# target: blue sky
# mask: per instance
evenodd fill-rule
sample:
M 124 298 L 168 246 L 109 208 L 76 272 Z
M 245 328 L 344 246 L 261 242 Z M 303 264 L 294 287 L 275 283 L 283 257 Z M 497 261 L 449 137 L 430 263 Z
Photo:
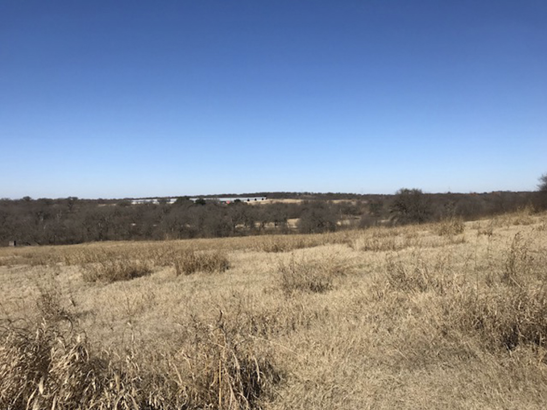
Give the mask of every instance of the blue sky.
M 420 188 L 426 192 L 479 192 L 499 190 L 535 190 L 540 176 L 547 172 L 547 3 L 543 1 L 405 1 L 236 0 L 162 1 L 14 1 L 0 0 L 0 197 L 54 197 L 110 198 L 280 191 L 391 193 L 402 187 Z

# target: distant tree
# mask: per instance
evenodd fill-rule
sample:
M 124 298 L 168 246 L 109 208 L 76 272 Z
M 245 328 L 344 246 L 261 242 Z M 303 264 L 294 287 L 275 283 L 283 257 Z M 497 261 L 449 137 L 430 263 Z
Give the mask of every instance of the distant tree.
M 384 205 L 382 200 L 372 200 L 368 205 L 369 214 L 375 217 L 379 217 L 382 215 L 383 205 Z
M 174 205 L 179 206 L 188 206 L 193 204 L 193 202 L 186 196 L 182 197 L 178 197 L 174 203 Z
M 202 205 L 202 206 L 206 205 L 207 202 L 206 201 L 204 198 L 198 198 L 197 200 L 196 198 L 195 204 L 198 205 Z
M 547 174 L 543 174 L 539 179 L 540 183 L 538 185 L 539 191 L 542 192 L 547 192 Z
M 78 200 L 78 197 L 68 197 L 66 200 L 66 202 L 68 209 L 69 212 L 73 212 L 74 210 L 74 208 Z
M 334 210 L 329 205 L 329 204 L 323 201 L 318 201 L 316 202 L 311 202 L 306 204 L 305 208 L 302 212 L 298 225 L 299 232 L 304 233 L 313 233 L 332 232 L 336 230 L 337 222 L 337 216 Z
M 431 203 L 424 193 L 419 189 L 410 189 L 402 188 L 395 193 L 391 207 L 391 211 L 396 221 L 404 224 L 407 223 L 422 223 L 432 219 L 433 211 Z
M 539 192 L 537 194 L 534 206 L 539 210 L 543 210 L 547 209 L 547 174 L 543 174 L 539 179 L 540 183 L 538 185 Z

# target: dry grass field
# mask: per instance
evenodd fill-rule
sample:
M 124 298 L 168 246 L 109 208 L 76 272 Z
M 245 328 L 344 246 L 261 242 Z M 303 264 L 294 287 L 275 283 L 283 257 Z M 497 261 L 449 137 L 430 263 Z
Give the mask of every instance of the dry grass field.
M 9 409 L 383 409 L 543 409 L 547 400 L 547 215 L 526 211 L 475 222 L 449 220 L 438 224 L 361 230 L 319 235 L 266 236 L 239 238 L 161 242 L 103 243 L 54 247 L 0 248 L 0 409 Z

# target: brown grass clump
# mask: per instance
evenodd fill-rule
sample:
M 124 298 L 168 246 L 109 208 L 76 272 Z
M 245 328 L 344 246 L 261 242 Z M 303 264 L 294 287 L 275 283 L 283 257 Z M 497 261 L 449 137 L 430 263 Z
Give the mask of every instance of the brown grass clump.
M 230 263 L 226 253 L 221 251 L 205 252 L 198 252 L 194 250 L 185 250 L 173 258 L 176 275 L 188 275 L 196 272 L 221 273 L 229 269 Z
M 436 287 L 435 278 L 428 268 L 428 266 L 419 260 L 410 264 L 405 261 L 399 260 L 389 254 L 386 260 L 386 272 L 388 282 L 391 288 L 406 292 L 411 291 L 417 291 L 424 292 L 433 287 Z
M 62 335 L 57 328 L 44 321 L 40 325 L 34 328 L 19 329 L 12 327 L 2 331 L 0 337 L 0 407 L 4 409 L 68 409 L 105 408 L 92 405 L 104 386 L 102 375 L 105 364 L 91 357 L 85 339 L 80 335 Z
M 534 262 L 534 259 L 530 251 L 530 246 L 519 231 L 514 237 L 508 250 L 501 279 L 504 283 L 512 285 L 521 286 L 523 285 L 523 279 L 526 280 L 535 271 L 537 266 Z
M 238 327 L 234 327 L 224 316 L 222 310 L 215 326 L 196 322 L 191 325 L 191 347 L 182 353 L 184 358 L 175 369 L 180 383 L 188 385 L 187 394 L 191 408 L 240 409 L 250 409 L 255 408 L 261 396 L 268 393 L 268 389 L 280 380 L 280 375 L 274 366 L 267 350 L 255 344 L 252 339 L 242 333 Z
M 255 238 L 255 248 L 259 251 L 271 253 L 290 252 L 295 250 L 316 247 L 325 245 L 344 244 L 349 244 L 357 231 L 341 231 L 339 232 L 332 232 L 320 234 L 305 234 L 283 235 L 269 235 Z
M 215 325 L 209 325 L 199 322 L 189 324 L 187 342 L 183 343 L 180 349 L 160 354 L 144 349 L 140 351 L 128 351 L 124 359 L 107 351 L 98 354 L 94 352 L 84 334 L 62 331 L 60 327 L 44 320 L 38 325 L 21 328 L 9 327 L 0 331 L 0 409 L 11 409 L 201 409 L 206 408 L 223 410 L 250 409 L 256 408 L 258 401 L 268 395 L 272 386 L 280 380 L 280 375 L 272 363 L 269 353 L 224 320 L 222 314 Z
M 281 289 L 286 295 L 290 295 L 298 291 L 303 292 L 322 293 L 332 289 L 334 278 L 343 274 L 342 268 L 337 262 L 332 259 L 313 261 L 303 258 L 298 261 L 293 253 L 288 262 L 280 261 L 278 266 L 279 280 L 279 285 Z
M 121 258 L 117 259 L 107 259 L 100 262 L 86 264 L 82 266 L 82 278 L 87 282 L 105 282 L 109 283 L 119 281 L 124 281 L 129 280 L 150 274 L 152 271 L 150 264 L 146 261 L 129 259 L 127 258 Z
M 21 248 L 16 248 L 12 249 L 6 248 L 0 248 L 0 266 L 26 265 L 31 266 L 46 266 L 54 264 L 56 260 L 54 252 L 51 247 L 38 248 L 36 247 L 23 247 Z M 2 257 L 2 253 L 10 253 L 6 256 Z
M 453 311 L 450 319 L 463 330 L 471 334 L 478 334 L 484 340 L 486 348 L 490 350 L 500 348 L 512 350 L 522 345 L 531 344 L 543 347 L 547 346 L 547 294 L 544 288 L 532 287 L 522 288 L 501 286 L 481 294 L 472 288 L 466 289 L 466 294 L 457 299 L 457 303 L 461 303 L 462 307 Z
M 463 219 L 457 217 L 453 217 L 444 220 L 437 224 L 436 229 L 437 234 L 441 236 L 453 236 L 458 235 L 463 233 L 465 229 L 465 225 Z
M 36 302 L 38 310 L 41 316 L 42 320 L 53 323 L 65 320 L 71 322 L 73 319 L 73 315 L 67 307 L 63 306 L 62 299 L 59 289 L 55 287 L 50 283 L 45 284 L 39 284 L 38 287 L 39 294 Z
M 528 205 L 520 209 L 514 213 L 510 215 L 511 221 L 509 222 L 513 225 L 532 225 L 535 221 L 533 215 L 537 213 L 532 205 Z
M 399 251 L 408 248 L 426 246 L 422 239 L 418 234 L 418 229 L 414 226 L 409 225 L 404 227 L 376 227 L 361 231 L 359 235 L 355 235 L 353 239 L 349 242 L 349 246 L 353 249 L 366 252 L 382 252 Z M 433 242 L 430 246 L 434 246 Z

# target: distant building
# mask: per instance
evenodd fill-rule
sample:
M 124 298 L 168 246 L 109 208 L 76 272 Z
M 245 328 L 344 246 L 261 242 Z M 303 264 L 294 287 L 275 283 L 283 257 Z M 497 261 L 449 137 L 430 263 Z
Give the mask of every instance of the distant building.
M 132 205 L 149 204 L 157 204 L 160 202 L 156 199 L 135 199 L 130 201 Z
M 216 201 L 222 203 L 228 204 L 233 203 L 237 201 L 248 203 L 255 202 L 264 201 L 268 198 L 264 197 L 215 197 L 213 198 L 202 198 L 208 201 Z M 193 202 L 197 202 L 196 201 L 201 198 L 190 198 Z
M 170 205 L 175 203 L 177 199 L 178 198 L 146 198 L 142 199 L 135 199 L 131 200 L 131 204 L 133 205 L 148 204 L 156 204 L 165 203 Z
M 195 202 L 199 199 L 203 199 L 207 201 L 213 201 L 227 204 L 239 201 L 247 203 L 251 203 L 264 201 L 268 198 L 264 197 L 224 197 L 200 198 L 197 197 L 188 199 Z M 151 204 L 158 204 L 163 203 L 171 205 L 175 203 L 178 198 L 148 198 L 134 199 L 130 201 L 132 205 Z

